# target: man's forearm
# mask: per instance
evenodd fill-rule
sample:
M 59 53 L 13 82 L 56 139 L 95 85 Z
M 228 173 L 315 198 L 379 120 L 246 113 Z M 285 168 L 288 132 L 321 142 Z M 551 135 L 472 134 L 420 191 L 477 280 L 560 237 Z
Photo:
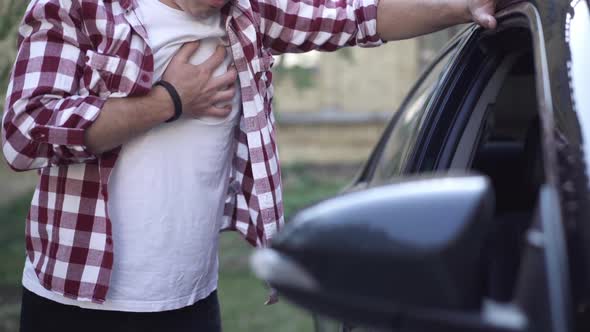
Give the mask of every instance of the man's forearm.
M 108 99 L 94 123 L 89 127 L 85 134 L 85 142 L 88 149 L 93 153 L 97 155 L 122 145 L 126 141 L 150 129 L 155 126 L 164 122 L 174 114 L 173 103 L 164 88 L 156 87 L 148 95 L 140 97 L 114 98 Z
M 380 37 L 384 40 L 398 40 L 410 38 L 437 31 L 456 24 L 467 23 L 470 19 L 470 14 L 465 0 L 380 0 L 377 13 L 377 30 Z

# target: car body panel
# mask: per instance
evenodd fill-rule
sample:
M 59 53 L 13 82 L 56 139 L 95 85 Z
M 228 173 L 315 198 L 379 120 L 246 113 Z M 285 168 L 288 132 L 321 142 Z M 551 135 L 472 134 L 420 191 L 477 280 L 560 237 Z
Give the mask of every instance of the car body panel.
M 545 106 L 547 116 L 543 119 L 544 147 L 546 169 L 551 177 L 550 181 L 555 185 L 561 202 L 563 223 L 568 241 L 568 248 L 571 264 L 574 294 L 579 297 L 588 297 L 590 292 L 590 197 L 588 175 L 588 161 L 590 157 L 586 155 L 590 149 L 589 142 L 584 142 L 584 136 L 589 136 L 590 126 L 588 116 L 590 109 L 581 109 L 577 106 L 586 107 L 588 95 L 571 93 L 582 90 L 589 91 L 590 87 L 583 85 L 584 81 L 572 80 L 573 75 L 590 76 L 589 67 L 585 64 L 590 54 L 579 55 L 580 49 L 584 49 L 580 43 L 586 44 L 590 31 L 579 30 L 589 27 L 584 22 L 589 18 L 588 5 L 581 0 L 571 1 L 545 0 L 533 2 L 538 12 L 545 50 L 547 70 L 547 91 L 549 97 Z M 576 22 L 572 31 L 572 21 Z M 586 134 L 581 133 L 584 128 Z

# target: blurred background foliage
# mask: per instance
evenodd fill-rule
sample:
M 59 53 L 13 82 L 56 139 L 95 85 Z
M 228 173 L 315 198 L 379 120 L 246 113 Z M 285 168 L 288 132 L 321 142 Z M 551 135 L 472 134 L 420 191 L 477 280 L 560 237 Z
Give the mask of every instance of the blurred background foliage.
M 5 40 L 14 31 L 17 24 L 21 18 L 21 16 L 27 6 L 27 2 L 20 0 L 7 0 L 2 5 L 2 21 L 0 21 L 0 40 Z
M 0 0 L 0 98 L 0 106 L 2 106 L 4 102 L 4 92 L 6 89 L 8 81 L 9 73 L 11 69 L 16 51 L 15 47 L 16 43 L 17 28 L 23 13 L 28 3 L 22 0 Z

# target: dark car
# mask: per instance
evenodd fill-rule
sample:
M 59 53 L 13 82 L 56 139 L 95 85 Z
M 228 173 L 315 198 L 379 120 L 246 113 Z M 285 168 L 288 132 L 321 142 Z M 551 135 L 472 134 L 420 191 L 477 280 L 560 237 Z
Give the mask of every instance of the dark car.
M 255 273 L 270 282 L 285 298 L 320 315 L 338 321 L 340 330 L 365 330 L 359 326 L 375 327 L 380 331 L 588 331 L 590 327 L 585 324 L 590 296 L 590 209 L 588 171 L 590 163 L 590 17 L 588 0 L 548 0 L 514 4 L 499 13 L 499 27 L 491 32 L 472 25 L 455 37 L 423 74 L 389 124 L 372 155 L 353 184 L 344 193 L 298 212 L 269 248 L 256 252 L 252 260 Z M 317 330 L 326 330 L 329 321 L 318 317 Z

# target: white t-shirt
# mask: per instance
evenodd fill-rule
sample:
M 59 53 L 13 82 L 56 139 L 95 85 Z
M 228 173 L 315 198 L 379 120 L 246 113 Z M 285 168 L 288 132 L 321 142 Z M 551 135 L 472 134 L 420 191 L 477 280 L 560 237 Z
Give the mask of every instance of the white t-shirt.
M 239 92 L 233 100 L 233 110 L 227 118 L 204 118 L 196 119 L 183 117 L 174 122 L 160 125 L 124 144 L 108 183 L 109 193 L 108 211 L 112 222 L 114 246 L 114 265 L 106 302 L 102 305 L 72 300 L 46 290 L 39 283 L 32 266 L 27 259 L 22 284 L 32 292 L 57 302 L 93 309 L 138 312 L 151 312 L 178 309 L 204 298 L 217 288 L 218 272 L 218 235 L 223 214 L 224 202 L 234 150 L 233 133 L 241 107 Z M 191 59 L 191 64 L 199 64 L 208 58 L 226 35 L 219 13 L 205 19 L 197 19 L 182 11 L 171 8 L 156 0 L 139 0 L 139 16 L 148 32 L 148 42 L 154 53 L 155 79 L 159 79 L 173 56 L 184 43 L 200 39 L 200 47 Z M 225 73 L 232 56 L 228 53 L 224 63 L 214 72 L 213 77 Z

